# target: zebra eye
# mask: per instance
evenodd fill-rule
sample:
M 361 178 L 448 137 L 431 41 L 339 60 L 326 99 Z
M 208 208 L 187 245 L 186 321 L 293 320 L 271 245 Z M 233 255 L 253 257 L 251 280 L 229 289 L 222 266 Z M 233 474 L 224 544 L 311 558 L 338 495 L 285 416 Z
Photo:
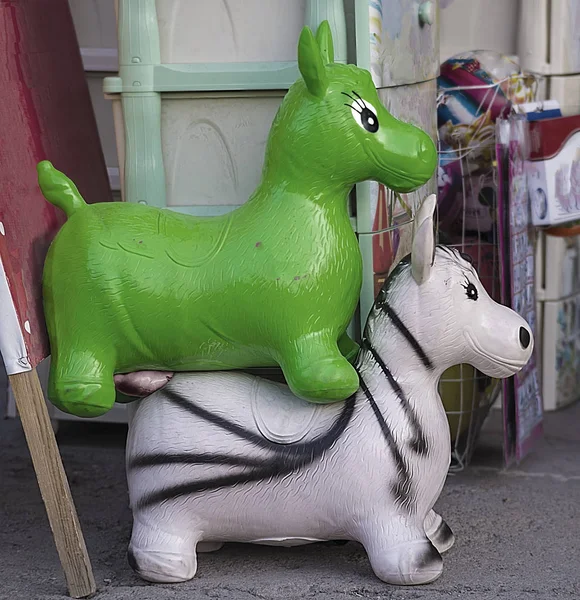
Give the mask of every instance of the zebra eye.
M 478 299 L 478 292 L 476 287 L 474 284 L 467 280 L 465 285 L 464 283 L 463 287 L 465 288 L 467 297 L 469 299 L 475 301 Z

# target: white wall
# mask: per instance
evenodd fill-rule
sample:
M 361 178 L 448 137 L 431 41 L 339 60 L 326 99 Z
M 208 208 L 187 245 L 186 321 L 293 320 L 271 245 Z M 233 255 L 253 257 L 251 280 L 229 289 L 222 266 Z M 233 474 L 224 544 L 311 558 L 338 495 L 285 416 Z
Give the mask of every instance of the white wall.
M 519 0 L 440 0 L 440 56 L 442 61 L 456 54 L 470 50 L 494 50 L 503 54 L 512 55 L 516 53 L 517 41 L 518 10 Z

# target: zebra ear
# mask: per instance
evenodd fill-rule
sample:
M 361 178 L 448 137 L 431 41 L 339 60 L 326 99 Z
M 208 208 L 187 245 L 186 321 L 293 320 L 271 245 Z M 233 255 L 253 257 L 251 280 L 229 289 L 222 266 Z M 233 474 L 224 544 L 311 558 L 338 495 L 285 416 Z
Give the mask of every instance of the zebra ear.
M 414 221 L 414 229 L 411 258 L 412 268 L 412 273 L 415 280 L 419 285 L 428 279 L 434 260 L 435 245 L 434 226 L 434 213 L 436 206 L 436 197 L 433 193 L 425 199 L 417 211 Z

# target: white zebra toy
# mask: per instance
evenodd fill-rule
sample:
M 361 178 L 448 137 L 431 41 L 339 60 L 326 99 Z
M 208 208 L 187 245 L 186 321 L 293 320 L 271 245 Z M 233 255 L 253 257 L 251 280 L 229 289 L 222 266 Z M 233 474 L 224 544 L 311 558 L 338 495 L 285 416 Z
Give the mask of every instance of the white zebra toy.
M 128 484 L 134 521 L 129 551 L 130 564 L 143 579 L 156 582 L 182 582 L 195 576 L 197 565 L 195 552 L 214 550 L 227 541 L 291 545 L 327 540 L 357 540 L 364 545 L 376 576 L 392 584 L 423 584 L 434 580 L 442 573 L 441 553 L 453 544 L 453 533 L 432 508 L 442 489 L 450 462 L 450 431 L 438 390 L 438 380 L 447 367 L 467 362 L 492 377 L 507 377 L 519 371 L 530 358 L 534 344 L 528 324 L 512 310 L 496 303 L 488 296 L 467 256 L 447 247 L 435 246 L 433 228 L 434 196 L 428 197 L 417 212 L 411 259 L 403 260 L 384 285 L 369 316 L 357 367 L 361 379 L 358 392 L 342 404 L 314 405 L 294 397 L 285 386 L 247 374 L 233 372 L 178 374 L 163 388 L 133 406 L 127 449 Z

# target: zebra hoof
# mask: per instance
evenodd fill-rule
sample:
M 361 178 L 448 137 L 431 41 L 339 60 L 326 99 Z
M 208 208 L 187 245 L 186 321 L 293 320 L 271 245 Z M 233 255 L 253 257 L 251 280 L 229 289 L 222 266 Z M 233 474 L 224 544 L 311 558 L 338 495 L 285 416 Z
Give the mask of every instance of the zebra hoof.
M 439 578 L 443 569 L 443 559 L 431 542 L 426 539 L 424 541 L 405 544 L 394 548 L 386 549 L 377 556 L 369 556 L 373 570 L 379 579 L 394 585 L 418 585 L 430 583 Z
M 188 581 L 194 577 L 197 569 L 197 563 L 195 554 L 187 556 L 168 552 L 164 552 L 134 549 L 130 547 L 128 551 L 128 561 L 132 569 L 144 580 L 155 583 L 176 583 Z
M 436 531 L 430 536 L 430 540 L 440 554 L 445 553 L 454 545 L 455 539 L 453 532 L 446 522 L 443 519 Z

